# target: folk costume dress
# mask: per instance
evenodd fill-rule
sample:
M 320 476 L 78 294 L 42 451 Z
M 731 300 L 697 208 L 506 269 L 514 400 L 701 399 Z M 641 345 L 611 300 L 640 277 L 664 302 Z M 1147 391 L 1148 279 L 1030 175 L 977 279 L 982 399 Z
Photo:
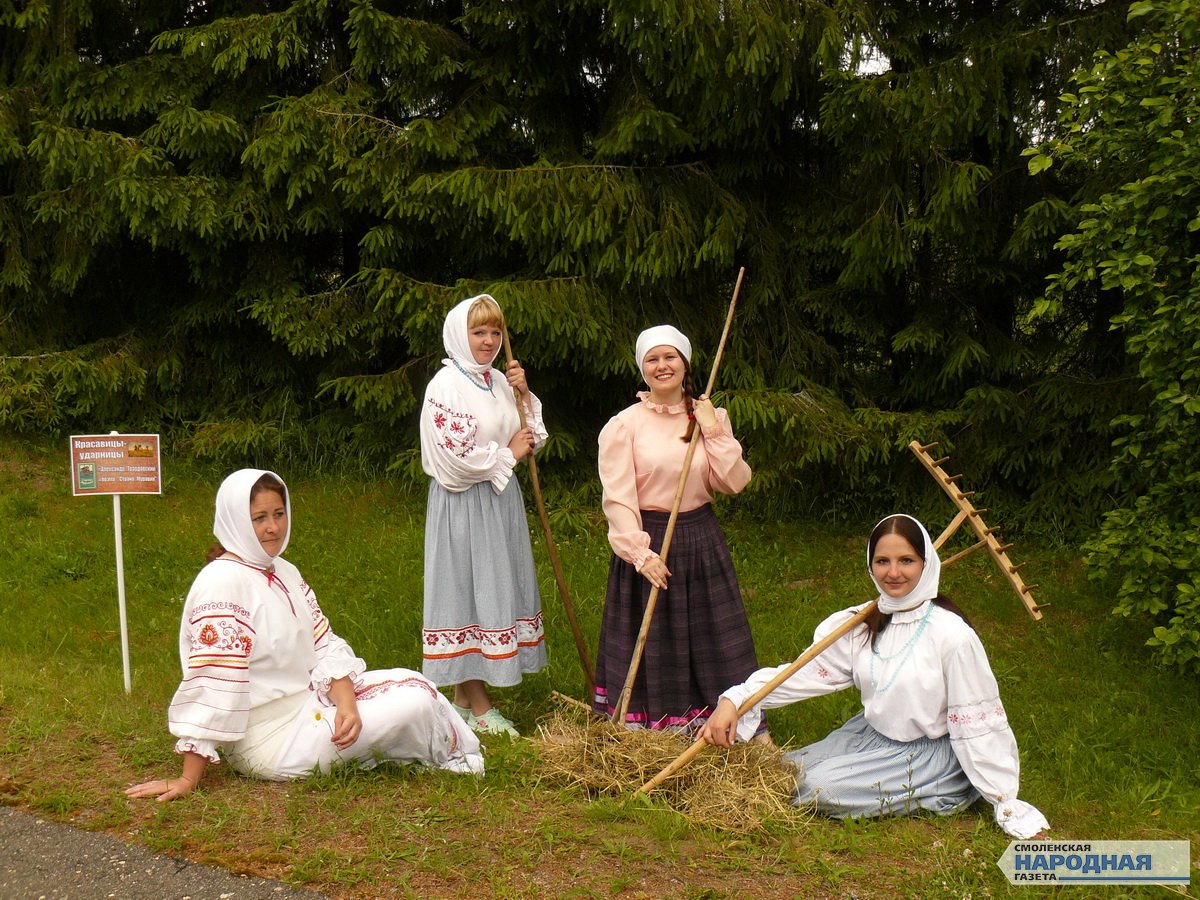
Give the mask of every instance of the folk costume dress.
M 272 780 L 294 779 L 345 761 L 370 769 L 380 762 L 419 763 L 458 772 L 482 773 L 484 766 L 478 739 L 435 686 L 417 672 L 401 668 L 372 671 L 330 627 L 314 593 L 295 566 L 280 556 L 270 557 L 257 540 L 250 519 L 250 488 L 266 472 L 246 469 L 229 476 L 218 491 L 214 533 L 223 546 L 242 559 L 220 558 L 209 563 L 196 578 L 184 604 L 179 643 L 183 677 L 168 710 L 170 732 L 177 737 L 176 752 L 191 751 L 217 763 L 222 755 L 237 772 Z M 330 740 L 337 710 L 327 694 L 333 680 L 348 676 L 353 683 L 363 730 L 354 744 L 340 752 Z
M 716 427 L 700 429 L 667 560 L 671 574 L 667 589 L 659 595 L 625 719 L 626 726 L 691 731 L 703 725 L 723 688 L 746 678 L 758 665 L 729 547 L 711 505 L 715 493 L 737 494 L 749 483 L 751 473 L 724 409 L 716 409 Z M 638 392 L 639 401 L 613 417 L 600 433 L 598 463 L 612 556 L 597 658 L 594 710 L 611 716 L 623 689 L 652 585 L 639 572 L 647 559 L 661 548 L 688 445 L 681 439 L 689 422 L 684 404 L 655 404 L 649 392 Z M 655 338 L 655 346 L 670 343 L 690 358 L 686 338 L 671 328 L 671 340 Z M 637 353 L 639 368 L 644 352 Z
M 522 492 L 513 471 L 517 461 L 507 445 L 521 426 L 514 393 L 502 371 L 474 361 L 468 340 L 468 312 L 476 296 L 456 305 L 446 316 L 442 335 L 448 357 L 426 388 L 420 422 L 422 465 L 431 480 L 428 492 L 425 543 L 423 673 L 441 686 L 477 679 L 497 687 L 516 686 L 525 674 L 539 671 L 547 664 L 543 615 Z M 525 422 L 534 434 L 536 450 L 547 440 L 540 401 L 530 393 Z
M 836 818 L 910 814 L 920 810 L 944 815 L 963 809 L 982 796 L 993 805 L 996 821 L 1007 834 L 1023 840 L 1050 826 L 1040 811 L 1018 798 L 1020 766 L 1016 742 L 983 647 L 975 631 L 960 616 L 932 602 L 938 593 L 940 562 L 924 527 L 925 567 L 916 588 L 903 598 L 890 598 L 880 589 L 880 611 L 891 613 L 891 621 L 878 635 L 873 649 L 865 625 L 844 636 L 782 684 L 738 721 L 738 738 L 745 741 L 754 734 L 761 711 L 855 686 L 861 693 L 864 710 L 822 740 L 788 754 L 803 771 L 794 800 Z M 758 670 L 747 681 L 722 693 L 737 707 L 787 666 Z M 861 604 L 835 613 L 817 626 L 813 641 L 820 640 L 862 608 Z

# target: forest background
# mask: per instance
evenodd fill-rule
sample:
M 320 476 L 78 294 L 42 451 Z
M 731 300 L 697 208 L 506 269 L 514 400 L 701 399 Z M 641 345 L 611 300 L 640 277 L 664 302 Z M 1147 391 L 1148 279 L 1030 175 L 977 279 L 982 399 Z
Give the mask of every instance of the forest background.
M 741 506 L 765 517 L 848 520 L 881 506 L 926 510 L 929 488 L 904 448 L 910 440 L 941 441 L 1011 530 L 1084 549 L 1090 571 L 1168 665 L 1200 672 L 1200 326 L 1198 141 L 1200 6 L 1182 0 L 1021 2 L 688 0 L 411 2 L 401 0 L 0 0 L 0 430 L 15 436 L 108 430 L 160 432 L 174 452 L 231 463 L 276 461 L 419 481 L 416 401 L 441 357 L 440 322 L 453 302 L 484 290 L 497 297 L 553 427 L 543 469 L 555 517 L 596 508 L 595 433 L 639 386 L 630 348 L 642 326 L 669 320 L 691 335 L 705 373 L 738 267 L 748 274 L 718 387 L 757 475 Z

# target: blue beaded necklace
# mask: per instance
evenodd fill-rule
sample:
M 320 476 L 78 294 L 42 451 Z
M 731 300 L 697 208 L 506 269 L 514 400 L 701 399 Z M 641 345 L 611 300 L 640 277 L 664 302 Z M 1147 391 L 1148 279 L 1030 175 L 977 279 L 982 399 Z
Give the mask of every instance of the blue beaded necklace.
M 479 383 L 474 375 L 463 368 L 456 359 L 450 358 L 453 365 L 475 386 L 480 389 L 494 394 L 493 386 L 491 380 L 489 371 L 483 372 L 483 384 Z
M 887 656 L 880 655 L 872 646 L 869 671 L 869 681 L 877 694 L 882 694 L 890 689 L 903 669 L 909 661 L 919 640 L 928 624 L 934 603 L 928 600 L 928 607 L 916 631 L 909 640 L 894 653 Z M 883 666 L 900 656 L 903 656 L 887 681 L 882 687 L 878 686 L 875 674 L 875 665 L 877 657 Z

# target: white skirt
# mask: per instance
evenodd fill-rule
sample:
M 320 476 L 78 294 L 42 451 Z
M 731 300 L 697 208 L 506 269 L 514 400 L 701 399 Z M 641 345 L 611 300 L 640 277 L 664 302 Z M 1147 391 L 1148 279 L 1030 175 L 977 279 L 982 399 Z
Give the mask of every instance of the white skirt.
M 331 741 L 337 708 L 323 705 L 313 690 L 278 699 L 252 710 L 245 738 L 224 748 L 225 757 L 237 772 L 271 780 L 285 780 L 303 777 L 315 771 L 328 771 L 334 764 L 350 762 L 369 769 L 383 762 L 417 763 L 461 773 L 483 773 L 484 764 L 478 739 L 446 699 L 426 678 L 411 670 L 399 668 L 364 672 L 355 694 L 363 728 L 355 744 L 341 751 Z

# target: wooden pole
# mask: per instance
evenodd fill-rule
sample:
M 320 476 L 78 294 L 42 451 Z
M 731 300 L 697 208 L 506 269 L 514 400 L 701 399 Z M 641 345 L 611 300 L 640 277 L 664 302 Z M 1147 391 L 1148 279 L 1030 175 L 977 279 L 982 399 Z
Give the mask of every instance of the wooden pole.
M 648 636 L 649 629 L 660 592 L 659 587 L 653 586 L 644 613 L 642 623 L 623 688 L 613 715 L 613 721 L 623 725 Z M 666 563 L 687 479 L 694 454 L 700 429 L 696 427 L 693 432 L 685 454 L 683 465 L 659 556 Z M 728 335 L 730 331 L 738 297 L 746 268 L 740 267 L 704 397 L 710 397 L 712 392 Z
M 532 451 L 527 457 L 533 494 L 554 575 L 564 608 L 576 645 L 585 680 L 585 696 L 590 699 L 594 693 L 594 670 L 569 592 L 554 540 L 539 481 L 535 455 Z M 514 361 L 506 323 L 502 332 L 504 352 L 508 363 Z M 524 397 L 518 396 L 516 404 L 521 428 L 526 428 Z
M 739 719 L 798 671 L 839 639 L 853 630 L 874 612 L 878 601 L 874 599 L 828 635 L 810 646 L 792 663 L 741 704 L 738 710 Z M 639 793 L 647 793 L 684 767 L 709 744 L 698 738 L 692 745 L 658 774 L 639 788 Z

